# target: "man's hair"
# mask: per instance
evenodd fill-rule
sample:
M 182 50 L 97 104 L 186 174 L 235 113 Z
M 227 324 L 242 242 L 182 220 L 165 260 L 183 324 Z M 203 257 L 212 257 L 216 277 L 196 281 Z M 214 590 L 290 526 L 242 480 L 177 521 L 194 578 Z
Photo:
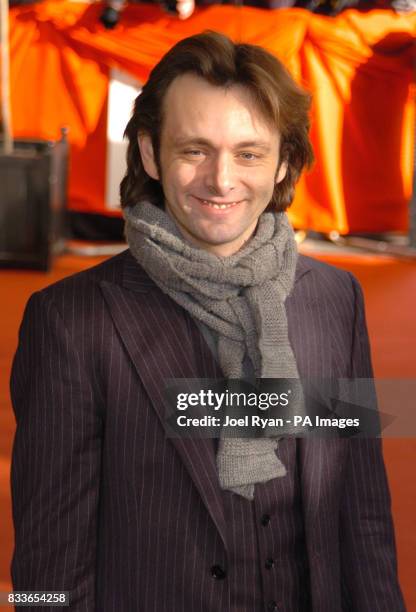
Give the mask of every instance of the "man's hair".
M 288 166 L 285 178 L 275 186 L 269 209 L 280 211 L 285 210 L 292 202 L 295 184 L 305 166 L 310 166 L 313 160 L 313 154 L 308 135 L 310 122 L 308 114 L 311 98 L 293 79 L 279 60 L 262 48 L 249 44 L 236 44 L 222 34 L 209 31 L 180 40 L 153 69 L 148 80 L 135 101 L 133 114 L 127 125 L 124 135 L 129 141 L 127 155 L 127 172 L 120 185 L 121 203 L 123 207 L 132 206 L 143 200 L 147 200 L 159 206 L 163 206 L 164 197 L 160 182 L 149 177 L 144 169 L 138 145 L 138 134 L 148 134 L 152 142 L 156 163 L 160 171 L 160 143 L 163 118 L 169 111 L 164 105 L 167 90 L 176 77 L 185 74 L 193 74 L 204 79 L 212 85 L 225 88 L 235 85 L 242 85 L 250 92 L 255 105 L 268 123 L 277 128 L 281 136 L 280 147 L 280 162 L 286 161 Z

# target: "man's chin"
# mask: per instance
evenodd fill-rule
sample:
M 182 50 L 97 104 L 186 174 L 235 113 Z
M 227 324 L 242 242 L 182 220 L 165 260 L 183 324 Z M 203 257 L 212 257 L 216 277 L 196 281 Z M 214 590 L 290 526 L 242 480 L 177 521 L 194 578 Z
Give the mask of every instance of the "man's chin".
M 213 246 L 217 246 L 226 245 L 238 241 L 239 234 L 223 233 L 205 233 L 195 234 L 196 239 L 202 243 Z

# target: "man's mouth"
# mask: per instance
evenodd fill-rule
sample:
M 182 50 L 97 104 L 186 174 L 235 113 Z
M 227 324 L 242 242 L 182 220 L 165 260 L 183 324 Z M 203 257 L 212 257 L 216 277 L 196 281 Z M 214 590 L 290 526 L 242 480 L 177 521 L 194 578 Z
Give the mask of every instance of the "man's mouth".
M 222 202 L 217 202 L 196 197 L 197 200 L 204 205 L 214 209 L 221 210 L 226 210 L 232 208 L 240 203 L 242 201 Z

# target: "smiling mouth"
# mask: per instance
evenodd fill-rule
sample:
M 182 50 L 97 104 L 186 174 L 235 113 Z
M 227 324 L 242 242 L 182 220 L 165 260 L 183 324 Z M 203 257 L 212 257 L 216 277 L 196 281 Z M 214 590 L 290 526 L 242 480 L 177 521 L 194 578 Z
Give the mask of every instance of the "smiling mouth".
M 237 201 L 222 203 L 215 202 L 208 200 L 203 199 L 196 197 L 197 200 L 202 204 L 211 208 L 218 210 L 226 210 L 234 207 L 240 203 L 242 201 Z

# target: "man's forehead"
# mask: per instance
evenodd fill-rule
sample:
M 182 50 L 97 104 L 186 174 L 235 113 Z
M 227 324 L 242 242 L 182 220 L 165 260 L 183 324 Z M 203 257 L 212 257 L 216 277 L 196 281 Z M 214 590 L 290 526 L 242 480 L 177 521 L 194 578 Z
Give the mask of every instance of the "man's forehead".
M 185 73 L 176 77 L 169 86 L 166 92 L 163 107 L 164 116 L 169 115 L 169 111 L 173 109 L 189 112 L 193 109 L 198 102 L 202 100 L 205 108 L 209 105 L 209 101 L 212 97 L 219 98 L 225 97 L 230 94 L 232 95 L 238 92 L 241 99 L 246 101 L 246 105 L 253 105 L 251 94 L 247 88 L 239 84 L 221 85 L 215 85 L 203 78 L 193 73 Z
M 212 88 L 225 91 L 235 86 L 235 84 L 223 85 L 215 85 L 209 82 L 208 80 L 197 74 L 192 72 L 185 72 L 175 77 L 169 85 L 165 95 L 165 99 L 175 97 L 189 93 L 189 90 L 204 90 Z
M 200 127 L 205 117 L 209 115 L 217 116 L 224 111 L 224 107 L 218 108 L 220 102 L 233 100 L 227 107 L 229 111 L 227 117 L 230 123 L 230 127 L 241 134 L 241 140 L 253 141 L 253 132 L 249 128 L 249 133 L 244 134 L 244 127 L 252 128 L 264 134 L 264 128 L 278 134 L 276 126 L 272 125 L 269 119 L 265 117 L 249 88 L 242 84 L 236 83 L 229 85 L 214 85 L 201 77 L 191 73 L 186 73 L 175 78 L 170 85 L 165 95 L 163 110 L 163 126 L 168 128 L 171 137 L 176 140 L 185 140 L 196 136 L 193 129 L 196 123 Z

